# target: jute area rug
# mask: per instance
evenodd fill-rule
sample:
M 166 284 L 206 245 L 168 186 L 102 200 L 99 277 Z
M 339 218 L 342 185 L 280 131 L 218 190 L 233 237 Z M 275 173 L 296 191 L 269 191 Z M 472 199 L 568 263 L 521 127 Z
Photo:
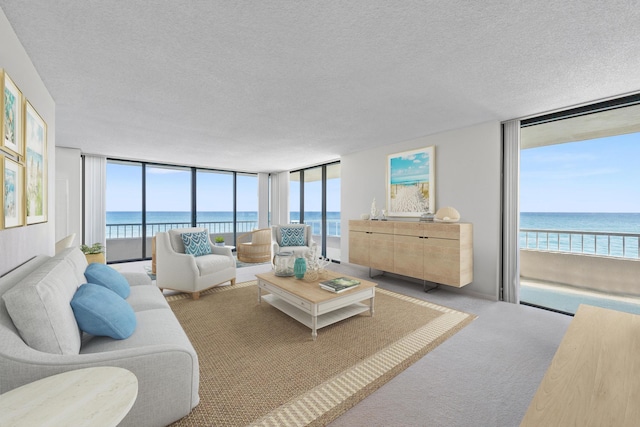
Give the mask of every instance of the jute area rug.
M 172 425 L 177 426 L 285 426 L 326 425 L 472 321 L 475 316 L 377 288 L 375 302 L 375 314 L 372 318 L 367 312 L 320 329 L 316 341 L 312 341 L 311 330 L 265 302 L 258 303 L 256 281 L 215 288 L 202 293 L 199 301 L 182 294 L 168 296 L 167 300 L 189 337 L 199 357 L 200 371 L 200 404 L 187 416 Z

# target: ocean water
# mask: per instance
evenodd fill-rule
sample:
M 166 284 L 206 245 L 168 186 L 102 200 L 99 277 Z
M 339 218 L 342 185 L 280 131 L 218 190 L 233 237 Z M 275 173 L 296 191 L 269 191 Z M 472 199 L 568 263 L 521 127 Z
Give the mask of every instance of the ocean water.
M 107 238 L 132 238 L 141 237 L 142 225 L 142 212 L 111 211 L 106 213 L 107 233 Z M 175 228 L 181 226 L 191 226 L 191 212 L 156 211 L 147 213 L 146 219 L 147 227 L 147 235 L 152 235 L 159 231 L 164 231 L 168 228 Z M 204 211 L 197 212 L 196 220 L 199 225 L 208 227 L 211 233 L 233 233 L 233 211 Z M 238 232 L 247 232 L 257 227 L 258 221 L 258 215 L 256 211 L 237 211 Z M 340 236 L 340 212 L 327 212 L 327 231 L 329 235 Z M 313 227 L 314 234 L 320 234 L 321 228 L 321 212 L 304 212 L 305 222 Z M 291 212 L 291 222 L 299 222 L 300 212 Z
M 587 234 L 591 232 L 619 234 L 640 234 L 640 213 L 544 213 L 522 212 L 520 216 L 520 229 L 565 231 L 565 233 L 530 233 L 520 232 L 520 248 L 534 248 L 603 255 L 632 258 L 638 258 L 640 242 L 639 238 L 635 236 L 614 236 Z M 575 232 L 588 232 L 584 236 Z
M 526 229 L 565 230 L 609 232 L 618 233 L 635 233 L 640 234 L 640 213 L 544 213 L 522 212 L 520 215 L 520 228 Z

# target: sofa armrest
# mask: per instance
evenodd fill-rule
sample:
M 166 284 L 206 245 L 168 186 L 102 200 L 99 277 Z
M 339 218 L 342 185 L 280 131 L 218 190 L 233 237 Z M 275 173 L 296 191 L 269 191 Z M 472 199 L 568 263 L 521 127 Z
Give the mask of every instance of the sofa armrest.
M 34 351 L 22 358 L 0 356 L 0 369 L 3 373 L 2 383 L 0 389 L 2 393 L 45 377 L 73 370 L 91 367 L 112 366 L 126 369 L 135 374 L 139 385 L 138 397 L 130 412 L 119 425 L 124 426 L 155 425 L 166 425 L 188 414 L 198 404 L 199 372 L 196 352 L 183 346 L 166 344 L 139 348 L 90 354 L 70 355 L 56 355 Z M 155 408 L 153 416 L 148 413 L 149 408 Z M 171 384 L 170 392 L 167 392 L 166 384 Z

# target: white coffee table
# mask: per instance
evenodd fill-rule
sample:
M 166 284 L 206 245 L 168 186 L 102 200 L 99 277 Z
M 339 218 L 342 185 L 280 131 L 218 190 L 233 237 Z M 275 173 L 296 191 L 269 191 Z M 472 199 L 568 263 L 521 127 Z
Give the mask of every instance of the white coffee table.
M 283 277 L 277 276 L 271 272 L 256 275 L 258 282 L 258 302 L 265 301 L 311 329 L 313 341 L 317 339 L 317 330 L 326 326 L 367 311 L 373 316 L 376 283 L 360 279 L 360 285 L 342 293 L 334 293 L 320 288 L 318 280 L 310 282 L 292 277 Z M 322 280 L 345 276 L 329 271 Z M 269 295 L 262 295 L 263 290 L 268 291 Z M 368 305 L 361 303 L 365 300 L 370 300 Z
M 138 382 L 136 376 L 126 369 L 115 367 L 95 367 L 70 371 L 44 378 L 22 386 L 0 395 L 0 426 L 53 426 L 116 426 L 127 414 L 135 402 L 138 391 Z

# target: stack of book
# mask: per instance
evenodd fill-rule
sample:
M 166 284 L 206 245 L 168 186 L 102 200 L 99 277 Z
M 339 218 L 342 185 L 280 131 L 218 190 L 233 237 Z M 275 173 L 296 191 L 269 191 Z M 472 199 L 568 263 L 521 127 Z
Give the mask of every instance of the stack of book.
M 360 281 L 350 278 L 342 277 L 332 279 L 320 282 L 319 285 L 322 289 L 337 293 L 343 292 L 359 285 Z

